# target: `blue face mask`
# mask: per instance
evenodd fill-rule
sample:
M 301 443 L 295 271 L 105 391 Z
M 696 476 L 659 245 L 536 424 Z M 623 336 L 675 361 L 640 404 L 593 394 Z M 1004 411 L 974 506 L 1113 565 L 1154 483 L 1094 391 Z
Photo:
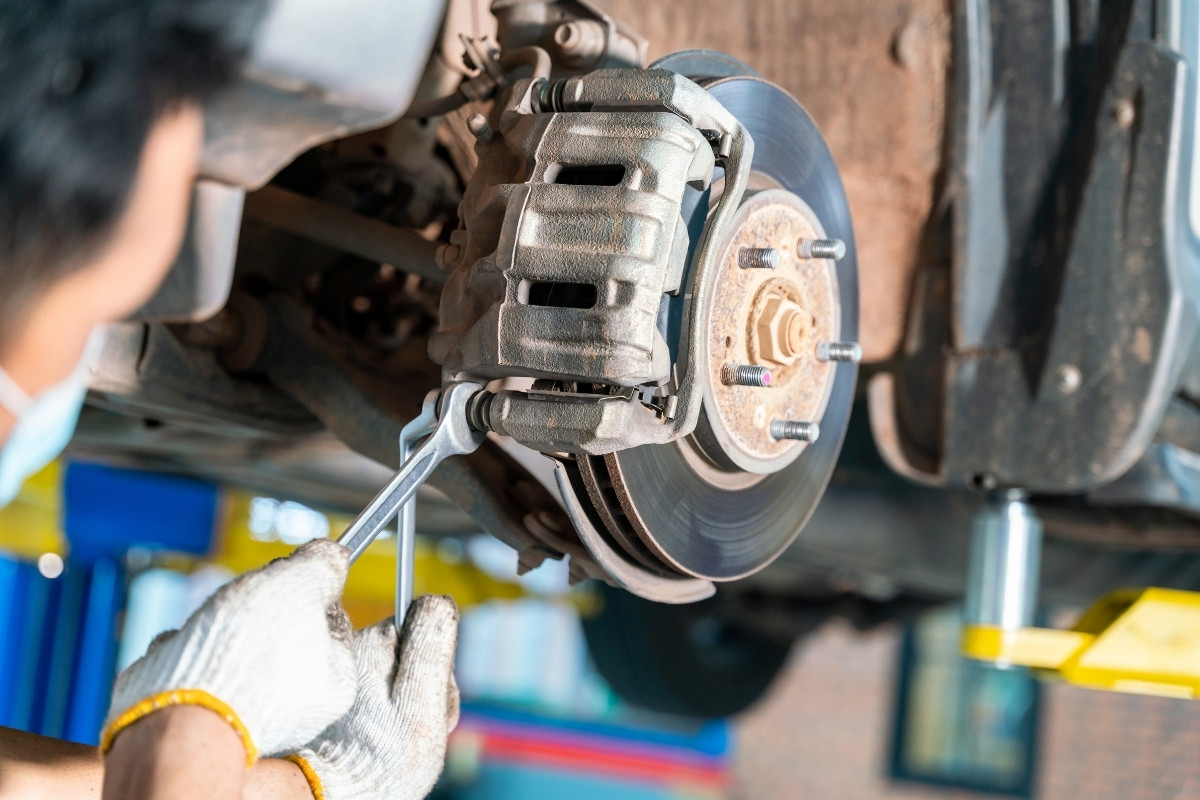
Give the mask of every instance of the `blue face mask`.
M 16 417 L 16 422 L 0 452 L 0 507 L 7 505 L 15 498 L 26 478 L 43 468 L 65 448 L 73 433 L 83 404 L 92 367 L 103 343 L 103 337 L 97 333 L 90 338 L 81 362 L 67 378 L 32 397 L 0 367 L 0 404 Z

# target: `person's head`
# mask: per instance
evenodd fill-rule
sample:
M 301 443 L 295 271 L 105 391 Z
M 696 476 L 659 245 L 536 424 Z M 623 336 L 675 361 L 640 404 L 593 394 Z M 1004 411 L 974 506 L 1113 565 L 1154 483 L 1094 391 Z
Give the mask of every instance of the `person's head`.
M 202 102 L 233 79 L 250 44 L 263 4 L 256 0 L 0 0 L 0 368 L 30 398 L 72 374 L 92 331 L 102 323 L 118 320 L 140 307 L 160 283 L 177 252 L 185 228 L 191 187 L 202 146 Z M 0 406 L 0 439 L 11 431 L 15 415 Z

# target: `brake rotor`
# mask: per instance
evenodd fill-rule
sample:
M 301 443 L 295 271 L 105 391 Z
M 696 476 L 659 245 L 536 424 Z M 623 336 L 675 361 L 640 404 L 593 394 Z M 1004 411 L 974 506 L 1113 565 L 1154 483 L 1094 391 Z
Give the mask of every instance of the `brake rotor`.
M 727 357 L 759 358 L 755 332 L 769 301 L 747 292 L 770 293 L 773 289 L 810 322 L 813 331 L 793 334 L 804 358 L 778 367 L 781 376 L 791 374 L 781 396 L 753 395 L 766 390 L 725 387 L 714 373 L 705 394 L 705 408 L 696 433 L 680 442 L 634 448 L 599 458 L 578 460 L 592 501 L 612 536 L 636 562 L 652 570 L 720 581 L 735 579 L 757 571 L 778 556 L 798 535 L 823 493 L 840 450 L 852 402 L 856 370 L 853 364 L 818 364 L 806 335 L 820 339 L 832 332 L 840 342 L 856 342 L 859 323 L 856 254 L 847 200 L 834 161 L 815 123 L 790 94 L 752 74 L 730 76 L 730 60 L 714 60 L 709 71 L 703 57 L 693 52 L 677 66 L 670 55 L 654 66 L 685 68 L 748 128 L 755 145 L 751 189 L 764 190 L 743 200 L 743 206 L 774 198 L 784 205 L 734 228 L 726 247 L 740 247 L 779 228 L 792 239 L 809 224 L 813 234 L 842 240 L 847 248 L 843 259 L 818 263 L 815 269 L 828 269 L 828 280 L 812 272 L 813 265 L 786 262 L 755 281 L 725 269 L 726 295 L 719 308 L 702 310 L 711 324 L 729 324 L 728 353 L 717 352 L 723 337 L 714 337 L 702 358 L 716 373 Z M 820 436 L 814 443 L 773 442 L 760 433 L 773 416 L 789 410 L 819 414 Z M 709 205 L 709 193 L 694 192 L 683 205 L 695 243 Z M 672 341 L 677 339 L 683 297 L 670 312 Z M 755 420 L 757 405 L 765 409 Z M 785 200 L 788 193 L 800 202 Z

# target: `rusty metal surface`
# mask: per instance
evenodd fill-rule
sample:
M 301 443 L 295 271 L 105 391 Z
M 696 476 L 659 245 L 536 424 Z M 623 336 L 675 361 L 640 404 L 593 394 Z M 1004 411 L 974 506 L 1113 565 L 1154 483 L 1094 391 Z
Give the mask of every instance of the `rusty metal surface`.
M 872 391 L 872 420 L 889 460 L 929 483 L 984 488 L 1012 486 L 1050 494 L 1087 493 L 1120 477 L 1143 459 L 1166 412 L 1196 332 L 1193 279 L 1185 262 L 1197 247 L 1177 222 L 1182 60 L 1158 43 L 1152 3 L 1138 1 L 1073 11 L 1070 19 L 1056 19 L 1049 8 L 1004 0 L 972 0 L 960 35 L 969 54 L 959 65 L 955 145 L 956 180 L 961 187 L 953 206 L 954 247 L 945 266 L 932 264 L 928 304 L 913 321 L 910 358 Z M 1079 38 L 1076 60 L 1055 60 L 1038 45 L 1068 34 Z M 1001 73 L 1025 76 L 999 85 L 993 76 Z
M 823 492 L 841 447 L 854 391 L 855 365 L 838 365 L 819 440 L 788 466 L 766 477 L 718 467 L 694 450 L 706 451 L 699 428 L 693 437 L 665 445 L 646 446 L 620 451 L 604 458 L 628 523 L 651 551 L 677 571 L 711 580 L 735 580 L 757 571 L 777 557 L 800 532 Z M 810 205 L 830 236 L 844 240 L 847 254 L 836 266 L 841 307 L 839 339 L 853 342 L 857 335 L 857 296 L 856 251 L 846 200 L 831 157 L 814 125 L 797 103 L 778 88 L 754 78 L 729 78 L 708 85 L 708 89 L 747 126 L 756 143 L 752 174 L 766 176 Z
M 227 194 L 260 187 L 305 150 L 330 141 L 381 126 L 398 118 L 418 91 L 423 77 L 450 72 L 425 67 L 447 0 L 409 3 L 401 14 L 388 0 L 273 0 L 239 82 L 206 103 L 204 148 L 186 243 L 159 293 L 133 319 L 178 322 L 205 319 L 217 311 L 231 288 L 241 200 L 219 199 L 216 185 Z M 456 7 L 465 6 L 469 0 L 453 0 Z
M 651 60 L 686 48 L 709 48 L 736 56 L 798 99 L 815 118 L 837 162 L 848 195 L 860 249 L 862 340 L 865 362 L 882 361 L 896 353 L 903 337 L 911 281 L 922 258 L 922 240 L 937 197 L 943 150 L 951 50 L 951 2 L 945 0 L 759 0 L 739 6 L 735 14 L 720 0 L 673 2 L 662 0 L 604 0 L 600 5 L 648 37 Z
M 574 113 L 521 115 L 503 134 L 515 152 L 525 154 L 526 182 L 493 189 L 507 200 L 497 211 L 507 219 L 493 253 L 476 269 L 471 288 L 502 282 L 503 296 L 479 317 L 465 319 L 450 312 L 462 309 L 461 298 L 445 298 L 439 335 L 430 343 L 437 356 L 448 342 L 448 331 L 466 328 L 443 361 L 448 371 L 492 378 L 515 376 L 599 382 L 625 386 L 665 382 L 671 369 L 668 348 L 655 326 L 662 293 L 678 291 L 685 251 L 679 244 L 682 226 L 679 209 L 685 183 L 707 179 L 713 171 L 713 154 L 700 132 L 671 113 Z M 560 298 L 531 298 L 536 284 L 594 286 L 595 302 L 585 308 L 558 305 Z M 572 185 L 556 182 L 562 170 L 590 167 L 622 170 L 617 185 Z M 467 216 L 468 250 L 480 245 L 470 237 L 475 227 Z M 477 303 L 484 295 L 476 290 L 470 295 Z
M 402 271 L 416 274 L 437 284 L 446 278 L 437 266 L 437 243 L 423 238 L 415 232 L 274 186 L 268 186 L 246 195 L 244 211 L 246 218 L 381 264 L 389 264 Z
M 801 455 L 807 443 L 772 438 L 769 430 L 772 420 L 821 420 L 831 389 L 835 366 L 816 358 L 817 343 L 836 340 L 841 327 L 835 262 L 800 258 L 796 248 L 801 239 L 824 238 L 824 229 L 801 200 L 781 190 L 766 190 L 746 199 L 734 220 L 720 259 L 721 268 L 708 317 L 710 370 L 705 391 L 705 416 L 724 454 L 743 470 L 759 473 L 773 472 Z M 762 365 L 770 369 L 771 381 L 768 387 L 729 386 L 721 380 L 723 366 L 730 363 Z M 790 305 L 801 327 L 801 339 L 794 353 L 777 353 L 767 346 L 767 337 L 777 339 L 785 333 L 775 329 L 786 322 L 779 306 Z M 741 248 L 776 247 L 782 255 L 777 269 L 745 269 L 738 264 Z
M 569 71 L 607 68 L 640 67 L 645 66 L 648 41 L 630 27 L 606 14 L 596 4 L 583 0 L 497 0 L 490 5 L 497 22 L 497 39 L 503 49 L 510 50 L 536 45 L 551 54 L 559 68 Z

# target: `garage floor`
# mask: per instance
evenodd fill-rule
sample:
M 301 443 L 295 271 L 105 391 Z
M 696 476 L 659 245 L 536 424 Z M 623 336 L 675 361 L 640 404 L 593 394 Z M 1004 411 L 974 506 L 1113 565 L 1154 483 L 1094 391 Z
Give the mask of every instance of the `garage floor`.
M 766 700 L 739 722 L 732 797 L 747 800 L 818 798 L 825 800 L 913 800 L 917 798 L 996 798 L 985 794 L 889 781 L 887 771 L 894 710 L 894 684 L 902 635 L 896 627 L 863 634 L 835 622 L 814 636 L 806 646 L 795 648 L 788 667 Z M 1168 800 L 1200 797 L 1200 702 L 1094 692 L 1061 685 L 1045 685 L 1042 694 L 1040 735 L 1034 797 L 1050 800 Z

